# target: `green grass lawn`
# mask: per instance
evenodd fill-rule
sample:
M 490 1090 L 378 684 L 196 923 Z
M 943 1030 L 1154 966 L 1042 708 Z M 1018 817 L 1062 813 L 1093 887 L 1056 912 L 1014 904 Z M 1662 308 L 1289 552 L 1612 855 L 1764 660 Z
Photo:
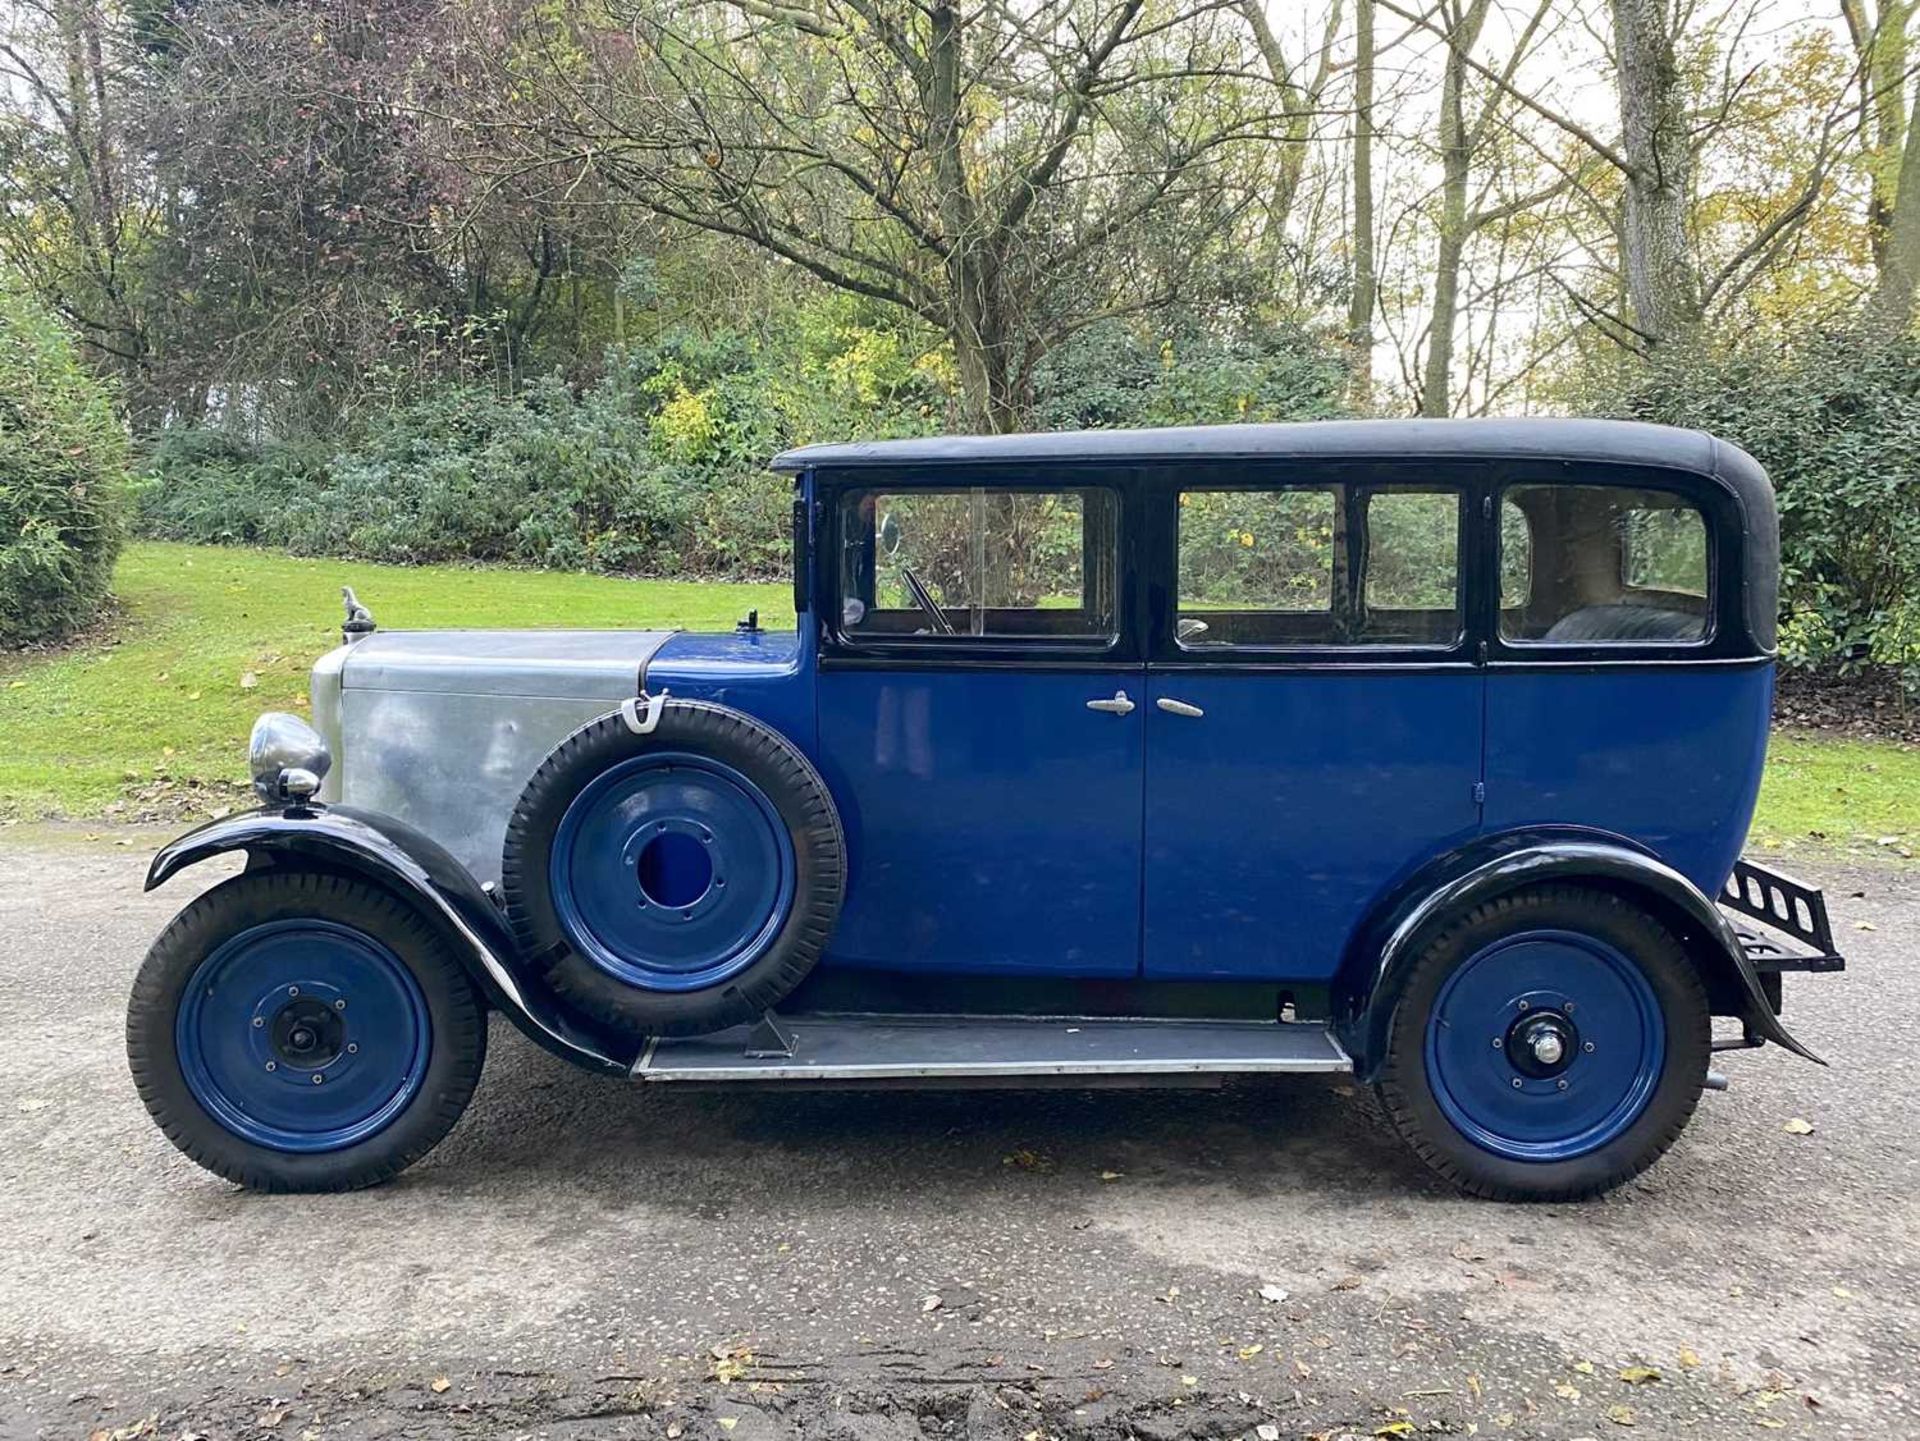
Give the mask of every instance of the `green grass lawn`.
M 47 657 L 0 658 L 0 817 L 163 818 L 198 815 L 244 798 L 243 747 L 252 719 L 264 708 L 304 710 L 307 669 L 338 637 L 340 584 L 352 584 L 385 627 L 469 626 L 725 629 L 754 606 L 772 627 L 792 623 L 785 586 L 714 585 L 447 567 L 398 568 L 225 549 L 146 543 L 128 548 L 116 584 L 124 608 L 108 639 Z M 1775 737 L 1754 829 L 1756 847 L 1785 855 L 1862 849 L 1898 858 L 1920 848 L 1920 747 L 1790 734 Z
M 244 792 L 246 735 L 263 709 L 305 710 L 307 674 L 314 659 L 339 642 L 340 585 L 351 584 L 382 625 L 400 629 L 450 626 L 727 629 L 754 606 L 769 626 L 792 625 L 790 590 L 782 585 L 721 585 L 447 567 L 406 568 L 297 558 L 244 550 L 141 542 L 127 549 L 115 578 L 123 612 L 105 640 L 48 657 L 0 657 L 0 814 L 11 818 L 190 815 L 235 802 Z

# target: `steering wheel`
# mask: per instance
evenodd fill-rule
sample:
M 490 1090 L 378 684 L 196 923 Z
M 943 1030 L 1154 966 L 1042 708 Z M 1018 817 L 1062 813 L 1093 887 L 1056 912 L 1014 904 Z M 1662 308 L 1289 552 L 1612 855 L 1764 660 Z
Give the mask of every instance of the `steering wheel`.
M 901 576 L 915 602 L 932 620 L 936 633 L 950 636 L 956 634 L 952 623 L 935 603 L 922 583 L 910 567 L 901 566 Z

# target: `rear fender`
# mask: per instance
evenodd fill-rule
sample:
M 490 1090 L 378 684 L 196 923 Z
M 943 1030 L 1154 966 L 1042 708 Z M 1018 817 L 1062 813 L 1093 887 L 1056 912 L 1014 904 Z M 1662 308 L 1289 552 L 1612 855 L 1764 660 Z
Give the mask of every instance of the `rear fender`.
M 1390 1024 L 1414 962 L 1449 923 L 1463 911 L 1519 889 L 1543 883 L 1589 884 L 1628 896 L 1659 917 L 1694 957 L 1717 1013 L 1737 1015 L 1751 1033 L 1819 1064 L 1825 1063 L 1786 1031 L 1732 926 L 1715 903 L 1683 875 L 1624 839 L 1598 831 L 1533 829 L 1483 837 L 1426 865 L 1388 896 L 1351 941 L 1333 990 L 1336 1026 L 1362 1080 L 1372 1080 L 1385 1058 Z
M 591 1069 L 625 1075 L 638 1055 L 638 1046 L 603 1033 L 562 1010 L 542 988 L 530 985 L 516 973 L 517 950 L 511 932 L 487 895 L 448 850 L 416 829 L 388 816 L 349 807 L 315 805 L 285 809 L 271 807 L 206 824 L 176 839 L 154 856 L 144 888 L 152 891 L 183 869 L 219 854 L 244 851 L 251 866 L 309 866 L 352 873 L 381 886 L 412 905 L 445 936 L 487 998 L 535 1042 L 556 1055 Z

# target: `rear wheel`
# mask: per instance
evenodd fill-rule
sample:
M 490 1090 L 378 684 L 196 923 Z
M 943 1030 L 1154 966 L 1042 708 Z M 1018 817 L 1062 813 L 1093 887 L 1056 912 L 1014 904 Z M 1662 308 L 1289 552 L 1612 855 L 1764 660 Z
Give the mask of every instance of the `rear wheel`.
M 370 1185 L 394 1175 L 430 1150 L 456 1123 L 477 1084 L 485 1053 L 485 1009 L 456 956 L 414 909 L 365 882 L 325 873 L 269 871 L 238 876 L 186 906 L 155 942 L 135 979 L 128 1015 L 129 1063 L 142 1100 L 170 1140 L 197 1163 L 238 1184 L 262 1191 L 338 1191 Z
M 1663 1154 L 1690 1118 L 1704 1083 L 1711 1043 L 1708 1004 L 1699 976 L 1682 947 L 1656 919 L 1612 893 L 1569 887 L 1531 888 L 1475 908 L 1441 934 L 1416 962 L 1394 1017 L 1378 1093 L 1396 1129 L 1431 1167 L 1471 1193 L 1506 1200 L 1568 1200 L 1600 1194 L 1638 1174 Z

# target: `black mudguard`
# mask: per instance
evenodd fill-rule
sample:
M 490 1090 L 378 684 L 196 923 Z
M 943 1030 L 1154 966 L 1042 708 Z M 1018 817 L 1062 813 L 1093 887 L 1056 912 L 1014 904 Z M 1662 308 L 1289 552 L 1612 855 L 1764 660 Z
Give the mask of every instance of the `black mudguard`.
M 626 1075 L 637 1057 L 638 1047 L 593 1027 L 562 1009 L 552 997 L 520 976 L 515 942 L 497 908 L 461 864 L 439 843 L 392 817 L 351 807 L 314 805 L 307 807 L 270 807 L 208 823 L 174 840 L 155 855 L 144 888 L 151 891 L 185 868 L 218 854 L 242 850 L 252 865 L 308 865 L 351 872 L 380 885 L 413 904 L 444 933 L 491 1004 L 508 1015 L 520 1030 L 551 1053 L 593 1070 Z
M 1552 882 L 1597 884 L 1641 900 L 1673 930 L 1700 966 L 1719 1013 L 1737 1015 L 1750 1033 L 1821 1065 L 1826 1063 L 1786 1031 L 1734 929 L 1719 907 L 1685 876 L 1623 839 L 1598 832 L 1529 830 L 1484 837 L 1425 866 L 1390 894 L 1350 947 L 1336 983 L 1334 1001 L 1337 1029 L 1361 1080 L 1371 1080 L 1384 1059 L 1390 1022 L 1413 964 L 1443 927 L 1462 911 L 1525 886 Z

